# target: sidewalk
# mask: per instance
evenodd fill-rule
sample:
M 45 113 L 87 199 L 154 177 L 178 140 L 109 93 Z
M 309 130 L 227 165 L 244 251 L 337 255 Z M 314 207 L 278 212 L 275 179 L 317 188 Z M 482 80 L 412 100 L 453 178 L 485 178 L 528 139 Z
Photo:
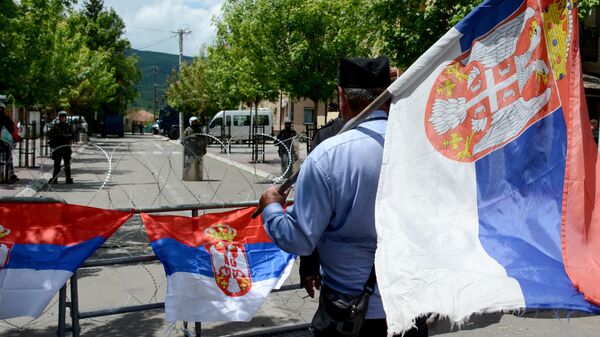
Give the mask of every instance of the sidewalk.
M 13 150 L 12 155 L 15 175 L 20 179 L 13 183 L 0 183 L 0 197 L 33 197 L 39 191 L 40 191 L 50 178 L 53 166 L 53 160 L 49 157 L 45 157 L 41 156 L 40 140 L 38 138 L 36 142 L 34 167 L 19 167 L 19 151 L 18 146 Z M 86 145 L 83 143 L 73 144 L 73 150 L 84 149 Z M 22 158 L 22 165 L 25 166 L 25 158 Z
M 229 153 L 222 153 L 220 145 L 214 144 L 208 147 L 206 156 L 235 166 L 239 169 L 243 170 L 267 180 L 277 181 L 281 176 L 281 162 L 277 150 L 278 148 L 270 141 L 265 144 L 264 155 L 264 162 L 262 154 L 259 154 L 259 162 L 252 162 L 252 148 L 245 144 L 232 144 L 231 149 Z M 298 169 L 307 155 L 307 143 L 300 142 L 298 148 L 298 152 L 299 161 L 295 168 Z

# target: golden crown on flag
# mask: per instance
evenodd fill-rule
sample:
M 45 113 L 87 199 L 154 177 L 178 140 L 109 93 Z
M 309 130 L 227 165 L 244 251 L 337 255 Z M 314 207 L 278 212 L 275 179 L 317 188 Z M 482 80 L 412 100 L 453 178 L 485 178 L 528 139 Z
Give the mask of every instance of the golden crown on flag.
M 235 238 L 237 234 L 236 230 L 230 226 L 226 224 L 217 224 L 211 226 L 205 230 L 205 235 L 206 235 L 218 241 L 222 240 L 232 242 Z
M 0 238 L 2 238 L 9 235 L 10 233 L 10 229 L 6 228 L 1 225 L 0 226 Z

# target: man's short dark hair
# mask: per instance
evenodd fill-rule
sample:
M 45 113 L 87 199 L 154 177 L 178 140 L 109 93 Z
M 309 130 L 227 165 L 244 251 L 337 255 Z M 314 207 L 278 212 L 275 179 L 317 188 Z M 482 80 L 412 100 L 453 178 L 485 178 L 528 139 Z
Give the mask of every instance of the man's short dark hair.
M 347 98 L 350 110 L 356 112 L 360 112 L 365 108 L 388 88 L 342 88 Z

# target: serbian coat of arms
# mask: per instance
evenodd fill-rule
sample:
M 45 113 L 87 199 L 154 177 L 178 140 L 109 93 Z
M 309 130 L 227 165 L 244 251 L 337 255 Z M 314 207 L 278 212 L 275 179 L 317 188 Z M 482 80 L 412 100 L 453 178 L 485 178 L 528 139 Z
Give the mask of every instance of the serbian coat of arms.
M 524 5 L 506 20 L 472 43 L 471 48 L 446 65 L 434 83 L 427 104 L 425 115 L 425 127 L 427 136 L 433 147 L 449 159 L 458 161 L 473 162 L 517 137 L 531 125 L 556 110 L 560 105 L 555 82 L 562 79 L 566 70 L 566 57 L 570 40 L 569 32 L 572 28 L 569 23 L 570 2 L 555 0 L 538 10 L 533 3 Z
M 210 243 L 205 244 L 206 251 L 210 252 L 215 281 L 222 292 L 228 296 L 235 297 L 242 296 L 249 292 L 252 286 L 252 280 L 249 268 L 246 252 L 243 244 L 234 242 L 238 232 L 232 227 L 226 224 L 217 224 L 207 228 L 204 232 L 207 237 L 212 239 Z
M 8 264 L 9 260 L 10 252 L 13 246 L 13 243 L 4 241 L 3 239 L 10 234 L 10 230 L 1 225 L 0 226 L 0 270 L 2 269 Z

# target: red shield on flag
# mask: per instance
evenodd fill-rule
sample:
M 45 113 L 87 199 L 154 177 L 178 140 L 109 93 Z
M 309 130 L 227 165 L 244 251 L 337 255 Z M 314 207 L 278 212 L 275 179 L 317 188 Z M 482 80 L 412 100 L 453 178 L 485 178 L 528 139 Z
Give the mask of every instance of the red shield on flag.
M 218 224 L 210 227 L 205 230 L 205 235 L 213 239 L 213 241 L 205 245 L 206 251 L 210 252 L 215 281 L 222 292 L 228 296 L 235 297 L 242 296 L 249 292 L 252 286 L 252 280 L 250 272 L 246 253 L 243 244 L 234 242 L 237 232 L 234 228 L 226 224 Z
M 448 158 L 457 161 L 472 162 L 503 146 L 523 133 L 529 126 L 556 110 L 560 105 L 552 69 L 553 65 L 550 61 L 546 49 L 542 19 L 534 8 L 523 6 L 514 14 L 485 35 L 473 42 L 470 49 L 445 66 L 433 84 L 428 101 L 425 114 L 425 128 L 428 139 L 434 148 Z

